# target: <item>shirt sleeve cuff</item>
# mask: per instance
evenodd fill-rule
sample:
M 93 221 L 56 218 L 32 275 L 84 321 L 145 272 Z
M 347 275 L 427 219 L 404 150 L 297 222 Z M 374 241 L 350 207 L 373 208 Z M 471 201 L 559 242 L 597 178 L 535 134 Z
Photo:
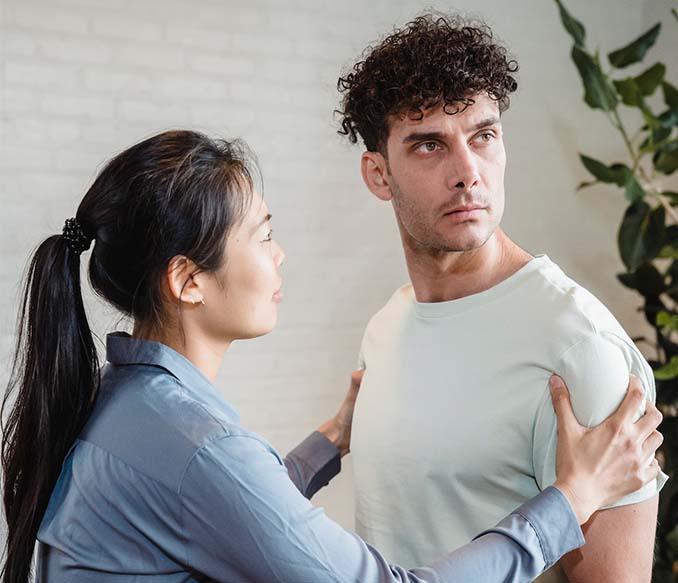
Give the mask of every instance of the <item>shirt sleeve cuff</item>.
M 516 513 L 526 519 L 534 529 L 542 547 L 547 567 L 551 566 L 565 554 L 583 545 L 585 540 L 576 516 L 569 502 L 559 489 L 550 485 L 538 495 L 517 509 Z
M 338 448 L 320 432 L 314 431 L 296 447 L 290 452 L 286 459 L 286 464 L 294 463 L 300 475 L 302 493 L 309 499 L 320 489 L 328 484 L 330 480 L 341 471 L 341 457 Z

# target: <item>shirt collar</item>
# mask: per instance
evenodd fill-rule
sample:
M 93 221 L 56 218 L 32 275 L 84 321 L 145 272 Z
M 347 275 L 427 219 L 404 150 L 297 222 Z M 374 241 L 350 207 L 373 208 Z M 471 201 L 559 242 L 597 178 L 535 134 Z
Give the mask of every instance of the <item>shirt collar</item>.
M 212 383 L 195 365 L 182 355 L 166 345 L 158 342 L 134 338 L 125 332 L 114 332 L 107 335 L 106 350 L 106 360 L 114 365 L 147 365 L 159 367 L 165 370 L 177 379 L 195 396 L 211 405 L 226 406 L 238 423 L 240 414 L 219 393 Z

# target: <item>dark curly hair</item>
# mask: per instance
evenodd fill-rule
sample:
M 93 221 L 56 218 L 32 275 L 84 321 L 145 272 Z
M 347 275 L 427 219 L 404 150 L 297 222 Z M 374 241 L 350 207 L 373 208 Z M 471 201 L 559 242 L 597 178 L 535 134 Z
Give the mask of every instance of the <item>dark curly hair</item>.
M 340 109 L 335 111 L 342 117 L 339 133 L 347 136 L 352 143 L 357 143 L 359 135 L 369 151 L 379 151 L 386 155 L 386 145 L 389 129 L 389 118 L 395 115 L 407 115 L 413 119 L 422 119 L 425 110 L 442 105 L 447 114 L 458 113 L 474 103 L 472 96 L 484 92 L 497 102 L 502 113 L 509 107 L 509 94 L 517 89 L 517 82 L 513 74 L 518 70 L 518 64 L 501 44 L 494 39 L 491 29 L 482 22 L 472 23 L 459 16 L 443 16 L 429 13 L 418 17 L 388 36 L 376 46 L 367 48 L 362 58 L 346 75 L 339 78 L 337 88 L 343 95 Z

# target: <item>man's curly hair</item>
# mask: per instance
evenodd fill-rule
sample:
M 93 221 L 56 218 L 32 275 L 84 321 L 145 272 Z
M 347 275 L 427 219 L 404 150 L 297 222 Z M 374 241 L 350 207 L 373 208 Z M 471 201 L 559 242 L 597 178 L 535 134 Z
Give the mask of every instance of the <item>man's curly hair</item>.
M 379 151 L 385 154 L 390 118 L 397 115 L 406 115 L 413 119 L 421 119 L 427 109 L 442 106 L 447 114 L 458 113 L 474 103 L 473 96 L 483 92 L 497 102 L 502 113 L 509 107 L 509 94 L 517 89 L 517 82 L 514 76 L 519 65 L 508 53 L 506 48 L 494 39 L 490 28 L 483 23 L 471 23 L 458 16 L 425 14 L 397 29 L 376 46 L 367 48 L 362 58 L 346 75 L 339 78 L 337 88 L 343 95 L 340 108 L 336 111 L 342 118 L 339 133 L 347 136 L 352 143 L 356 143 L 360 135 L 368 151 Z

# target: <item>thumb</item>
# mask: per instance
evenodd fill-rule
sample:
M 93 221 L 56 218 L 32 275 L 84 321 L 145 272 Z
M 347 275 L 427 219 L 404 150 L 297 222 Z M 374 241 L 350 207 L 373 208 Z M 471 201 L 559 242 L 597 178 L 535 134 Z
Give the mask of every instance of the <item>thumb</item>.
M 359 369 L 354 371 L 351 375 L 351 384 L 359 386 L 361 384 L 365 369 L 363 368 L 364 369 Z
M 557 419 L 558 429 L 559 432 L 567 432 L 579 426 L 579 424 L 573 412 L 568 390 L 563 380 L 558 375 L 554 374 L 549 378 L 549 388 L 553 405 Z

